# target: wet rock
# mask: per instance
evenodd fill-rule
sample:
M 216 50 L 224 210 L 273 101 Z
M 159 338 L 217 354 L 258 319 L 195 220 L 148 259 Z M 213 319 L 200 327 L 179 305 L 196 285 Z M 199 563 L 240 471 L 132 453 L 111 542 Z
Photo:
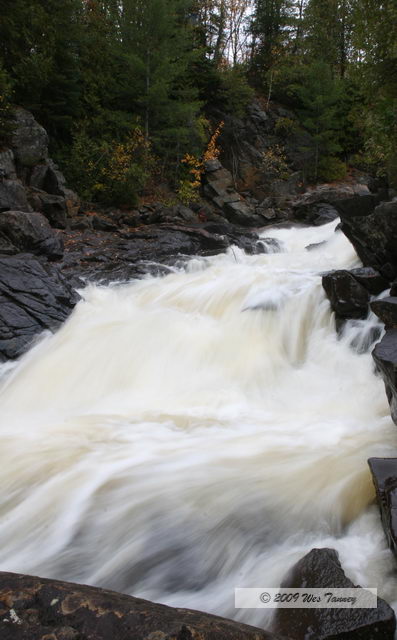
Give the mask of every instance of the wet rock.
M 382 375 L 385 385 L 386 392 L 391 409 L 391 415 L 393 420 L 397 425 L 397 329 L 388 329 L 381 341 L 377 344 L 372 354 L 378 369 Z
M 52 330 L 58 327 L 69 315 L 78 300 L 78 296 L 71 288 L 55 266 L 40 262 L 33 256 L 27 254 L 18 256 L 0 257 L 0 359 L 5 360 L 19 357 L 30 345 L 35 335 L 46 329 Z
M 386 328 L 397 328 L 397 297 L 387 297 L 380 300 L 377 300 L 371 303 L 371 308 L 375 314 L 379 317 L 381 321 L 385 324 Z
M 386 602 L 379 598 L 377 609 L 341 609 L 322 608 L 296 609 L 288 608 L 276 610 L 276 614 L 272 629 L 275 633 L 285 635 L 294 640 L 362 640 L 393 640 L 396 624 L 394 612 Z M 336 550 L 324 548 L 312 550 L 295 565 L 284 580 L 282 586 L 286 588 L 353 588 L 356 586 L 346 576 L 342 568 Z
M 323 202 L 318 203 L 298 204 L 293 207 L 293 218 L 297 220 L 311 225 L 318 226 L 331 222 L 339 217 L 339 214 L 333 205 Z
M 26 251 L 38 255 L 45 255 L 52 259 L 57 259 L 62 257 L 63 253 L 63 243 L 62 238 L 53 231 L 48 221 L 42 214 L 35 212 L 8 211 L 0 213 L 0 237 L 5 240 L 16 249 L 13 253 Z
M 376 270 L 370 267 L 353 268 L 350 272 L 357 281 L 372 295 L 378 295 L 388 288 L 388 281 Z
M 0 573 L 0 631 L 2 640 L 117 640 L 282 640 L 281 637 L 265 631 L 223 618 L 192 610 L 174 608 L 125 595 L 93 587 L 8 573 Z
M 368 462 L 372 475 L 375 488 L 383 526 L 388 542 L 390 548 L 397 557 L 397 458 L 370 458 Z
M 35 165 L 47 160 L 48 156 L 48 145 L 49 139 L 46 131 L 35 119 L 31 113 L 22 108 L 16 108 L 15 115 L 16 125 L 12 140 L 12 147 L 16 161 L 21 167 L 32 167 Z
M 341 229 L 350 240 L 364 265 L 372 267 L 380 272 L 386 280 L 391 281 L 397 276 L 397 201 L 382 203 L 374 209 L 370 203 L 367 207 L 358 207 L 352 211 L 339 210 L 342 222 Z M 369 199 L 375 196 L 368 196 Z
M 338 270 L 324 275 L 322 279 L 322 283 L 332 308 L 335 312 L 336 316 L 341 319 L 357 318 L 365 318 L 368 312 L 369 298 L 368 292 L 353 276 L 349 271 L 343 270 Z

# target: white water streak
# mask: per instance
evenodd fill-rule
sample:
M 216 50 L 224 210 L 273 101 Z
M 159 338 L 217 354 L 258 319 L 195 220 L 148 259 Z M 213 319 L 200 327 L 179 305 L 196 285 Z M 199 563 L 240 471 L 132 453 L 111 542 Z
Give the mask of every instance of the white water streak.
M 336 547 L 349 577 L 364 586 L 377 587 L 390 602 L 394 597 L 395 579 L 389 574 L 391 562 L 375 507 L 367 508 L 375 496 L 366 461 L 369 456 L 396 455 L 397 432 L 391 421 L 382 382 L 374 376 L 371 355 L 354 352 L 349 345 L 359 329 L 350 326 L 338 341 L 319 273 L 329 269 L 355 266 L 359 263 L 349 243 L 333 224 L 317 229 L 274 229 L 266 233 L 283 243 L 284 252 L 250 257 L 238 250 L 212 258 L 192 260 L 184 271 L 121 286 L 87 288 L 73 315 L 54 336 L 44 338 L 15 368 L 1 368 L 0 565 L 1 569 L 96 584 L 175 605 L 201 609 L 265 625 L 264 611 L 234 611 L 234 587 L 277 586 L 288 568 L 314 546 Z M 308 252 L 304 246 L 325 241 L 322 245 Z

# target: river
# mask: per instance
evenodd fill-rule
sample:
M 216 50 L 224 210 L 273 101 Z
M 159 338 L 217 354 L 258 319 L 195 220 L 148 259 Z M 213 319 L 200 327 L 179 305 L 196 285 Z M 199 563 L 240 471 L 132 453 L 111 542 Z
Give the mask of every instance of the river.
M 341 232 L 335 232 L 336 222 L 317 228 L 268 228 L 262 236 L 276 238 L 281 251 L 250 257 L 237 248 L 211 258 L 197 258 L 166 276 L 110 286 L 88 286 L 72 316 L 56 334 L 44 336 L 17 364 L 0 367 L 0 431 L 1 447 L 0 484 L 0 569 L 97 585 L 176 606 L 200 609 L 266 627 L 263 610 L 234 610 L 234 587 L 277 587 L 288 568 L 313 547 L 335 547 L 349 578 L 363 586 L 376 587 L 384 598 L 395 605 L 397 582 L 382 530 L 366 458 L 396 455 L 397 439 L 381 379 L 375 376 L 369 345 L 375 318 L 349 324 L 340 340 L 336 335 L 333 316 L 321 285 L 321 271 L 360 265 L 351 245 Z M 305 246 L 320 243 L 309 251 Z

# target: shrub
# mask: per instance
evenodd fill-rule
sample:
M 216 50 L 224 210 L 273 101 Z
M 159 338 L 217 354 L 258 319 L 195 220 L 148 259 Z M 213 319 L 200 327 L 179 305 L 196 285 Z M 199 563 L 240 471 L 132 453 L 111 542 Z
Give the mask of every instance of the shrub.
M 275 179 L 285 180 L 289 178 L 291 172 L 289 168 L 285 151 L 281 145 L 274 145 L 262 153 L 261 169 Z
M 298 126 L 297 122 L 290 118 L 286 117 L 281 117 L 276 120 L 275 126 L 275 133 L 281 137 L 287 138 L 295 134 L 298 130 Z
M 347 169 L 346 163 L 345 163 L 338 158 L 334 156 L 326 156 L 319 159 L 318 170 L 318 179 L 323 181 L 330 182 L 340 180 L 346 177 Z
M 132 206 L 136 204 L 138 198 L 155 167 L 155 160 L 150 150 L 150 146 L 139 126 L 131 131 L 129 136 L 121 142 L 96 141 L 91 139 L 84 130 L 75 133 L 72 146 L 70 152 L 63 162 L 63 167 L 66 175 L 71 184 L 84 199 L 97 201 L 118 206 Z

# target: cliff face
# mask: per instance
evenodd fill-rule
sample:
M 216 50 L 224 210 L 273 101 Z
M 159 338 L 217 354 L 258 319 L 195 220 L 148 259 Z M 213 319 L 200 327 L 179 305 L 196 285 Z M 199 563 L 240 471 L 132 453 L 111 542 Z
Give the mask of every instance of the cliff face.
M 76 194 L 66 187 L 65 178 L 48 154 L 48 136 L 46 131 L 34 118 L 30 112 L 18 107 L 15 111 L 16 126 L 10 147 L 0 151 L 0 212 L 9 210 L 30 211 L 37 211 L 43 213 L 53 227 L 66 228 L 68 217 L 74 215 L 79 207 L 79 200 Z

